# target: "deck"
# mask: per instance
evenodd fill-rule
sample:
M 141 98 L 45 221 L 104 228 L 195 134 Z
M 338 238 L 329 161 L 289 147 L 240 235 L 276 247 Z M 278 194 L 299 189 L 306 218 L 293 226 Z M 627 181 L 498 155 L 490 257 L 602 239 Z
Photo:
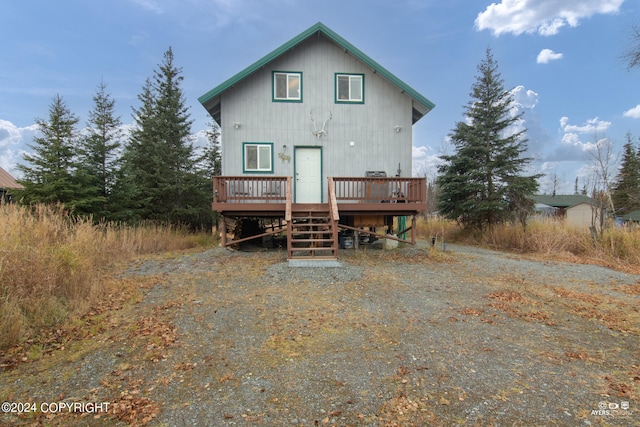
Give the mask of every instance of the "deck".
M 380 238 L 391 239 L 416 244 L 415 216 L 426 209 L 426 178 L 331 177 L 327 178 L 327 201 L 323 203 L 294 203 L 292 177 L 228 176 L 218 176 L 213 178 L 214 199 L 211 208 L 222 215 L 221 230 L 222 246 L 237 244 L 244 241 L 286 232 L 288 259 L 315 258 L 336 259 L 339 246 L 338 230 L 341 229 L 349 233 L 365 233 Z M 227 239 L 227 218 L 278 218 L 279 227 L 249 237 Z M 397 230 L 399 235 L 411 230 L 411 240 L 404 240 L 392 235 L 376 233 L 376 227 L 384 225 L 393 226 L 393 217 L 412 216 L 411 226 L 404 230 Z M 281 218 L 286 225 L 282 225 Z
M 339 213 L 345 215 L 356 215 L 374 213 L 385 215 L 403 216 L 414 215 L 426 210 L 426 180 L 422 178 L 375 178 L 353 177 L 329 177 L 327 185 L 334 193 Z M 213 178 L 214 200 L 211 208 L 223 215 L 267 217 L 285 217 L 288 203 L 293 211 L 305 211 L 318 208 L 321 204 L 308 204 L 296 203 L 293 199 L 293 183 L 291 177 L 217 176 Z

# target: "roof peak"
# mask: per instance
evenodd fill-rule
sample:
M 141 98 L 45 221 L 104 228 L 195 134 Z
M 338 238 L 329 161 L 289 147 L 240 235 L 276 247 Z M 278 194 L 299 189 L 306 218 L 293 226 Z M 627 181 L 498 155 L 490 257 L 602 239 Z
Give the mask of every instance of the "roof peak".
M 434 108 L 435 104 L 398 78 L 392 73 L 328 27 L 323 23 L 319 21 L 293 38 L 283 44 L 260 59 L 198 98 L 199 102 L 213 115 L 219 106 L 219 102 L 216 98 L 242 80 L 261 69 L 315 34 L 319 32 L 372 69 L 375 73 L 380 74 L 414 100 L 414 105 L 419 103 L 419 115 L 413 118 L 415 122 Z

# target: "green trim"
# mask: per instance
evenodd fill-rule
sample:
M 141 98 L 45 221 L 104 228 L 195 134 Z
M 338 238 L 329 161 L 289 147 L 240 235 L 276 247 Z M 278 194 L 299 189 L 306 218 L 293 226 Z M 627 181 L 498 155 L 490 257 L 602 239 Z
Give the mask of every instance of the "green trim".
M 334 73 L 334 102 L 337 104 L 365 104 L 365 74 L 357 73 Z M 360 76 L 362 80 L 361 88 L 362 94 L 362 99 L 357 101 L 351 100 L 342 100 L 338 99 L 338 76 L 346 76 L 350 77 L 353 76 Z M 349 84 L 351 87 L 351 80 Z
M 374 73 L 378 73 L 407 94 L 416 102 L 424 107 L 425 114 L 435 107 L 433 103 L 401 80 L 343 38 L 320 22 L 319 22 L 238 73 L 197 99 L 210 112 L 216 110 L 215 106 L 207 107 L 207 104 L 238 83 L 267 65 L 315 34 L 322 34 L 372 69 Z
M 242 142 L 242 161 L 243 173 L 260 174 L 274 174 L 274 142 Z M 246 146 L 270 146 L 270 170 L 260 170 L 246 169 Z M 259 157 L 257 160 L 259 165 Z
M 299 71 L 289 71 L 274 70 L 272 73 L 272 102 L 284 102 L 303 103 L 303 73 Z M 299 82 L 300 98 L 298 99 L 291 98 L 283 99 L 276 98 L 275 81 L 275 74 L 298 75 L 299 77 Z
M 297 149 L 320 149 L 320 172 L 321 176 L 320 183 L 320 202 L 322 203 L 324 196 L 324 183 L 323 152 L 323 146 L 311 146 L 303 145 L 301 146 L 294 146 L 293 150 L 294 158 L 294 166 L 293 170 L 294 184 L 294 192 L 293 197 L 294 203 L 297 203 L 297 180 L 295 179 L 296 175 L 296 153 Z

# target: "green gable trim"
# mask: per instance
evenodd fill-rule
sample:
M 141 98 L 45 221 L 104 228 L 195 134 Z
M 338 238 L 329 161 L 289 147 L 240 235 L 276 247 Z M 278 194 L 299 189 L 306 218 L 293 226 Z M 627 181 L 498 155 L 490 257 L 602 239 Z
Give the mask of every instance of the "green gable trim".
M 403 91 L 415 101 L 423 106 L 420 110 L 424 111 L 423 115 L 427 113 L 436 106 L 430 101 L 379 64 L 329 28 L 320 22 L 311 27 L 262 58 L 198 98 L 198 101 L 206 108 L 207 104 L 227 90 L 273 61 L 298 45 L 310 37 L 318 33 L 322 34 L 365 64 L 375 73 L 379 74 Z M 417 120 L 414 116 L 414 122 Z
M 581 203 L 585 203 L 596 206 L 597 202 L 593 199 L 587 196 L 581 195 L 534 195 L 530 197 L 535 203 L 539 203 L 558 208 L 569 208 L 577 205 Z

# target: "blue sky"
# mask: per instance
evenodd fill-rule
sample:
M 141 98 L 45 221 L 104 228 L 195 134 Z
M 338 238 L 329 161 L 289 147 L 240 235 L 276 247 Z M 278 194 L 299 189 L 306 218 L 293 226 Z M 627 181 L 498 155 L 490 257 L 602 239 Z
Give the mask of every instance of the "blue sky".
M 589 181 L 589 149 L 598 138 L 608 138 L 619 153 L 628 132 L 640 137 L 640 70 L 629 70 L 621 57 L 631 46 L 631 26 L 640 23 L 640 3 L 629 0 L 455 0 L 325 0 L 321 2 L 301 0 L 24 0 L 3 3 L 0 35 L 0 166 L 17 175 L 16 167 L 36 131 L 34 118 L 47 118 L 51 99 L 59 93 L 84 126 L 99 82 L 104 81 L 125 126 L 132 124 L 131 109 L 139 106 L 137 98 L 146 79 L 152 76 L 168 46 L 173 48 L 175 64 L 183 69 L 183 86 L 194 124 L 192 130 L 199 138 L 211 120 L 196 98 L 319 21 L 332 29 L 436 104 L 436 108 L 414 126 L 414 172 L 434 177 L 438 154 L 452 151 L 446 138 L 457 121 L 464 120 L 464 107 L 471 99 L 469 95 L 486 48 L 491 48 L 507 89 L 513 88 L 517 111 L 523 111 L 535 172 L 558 175 L 565 191 L 572 192 L 576 176 L 581 183 Z M 549 191 L 548 179 L 541 179 L 541 190 Z

